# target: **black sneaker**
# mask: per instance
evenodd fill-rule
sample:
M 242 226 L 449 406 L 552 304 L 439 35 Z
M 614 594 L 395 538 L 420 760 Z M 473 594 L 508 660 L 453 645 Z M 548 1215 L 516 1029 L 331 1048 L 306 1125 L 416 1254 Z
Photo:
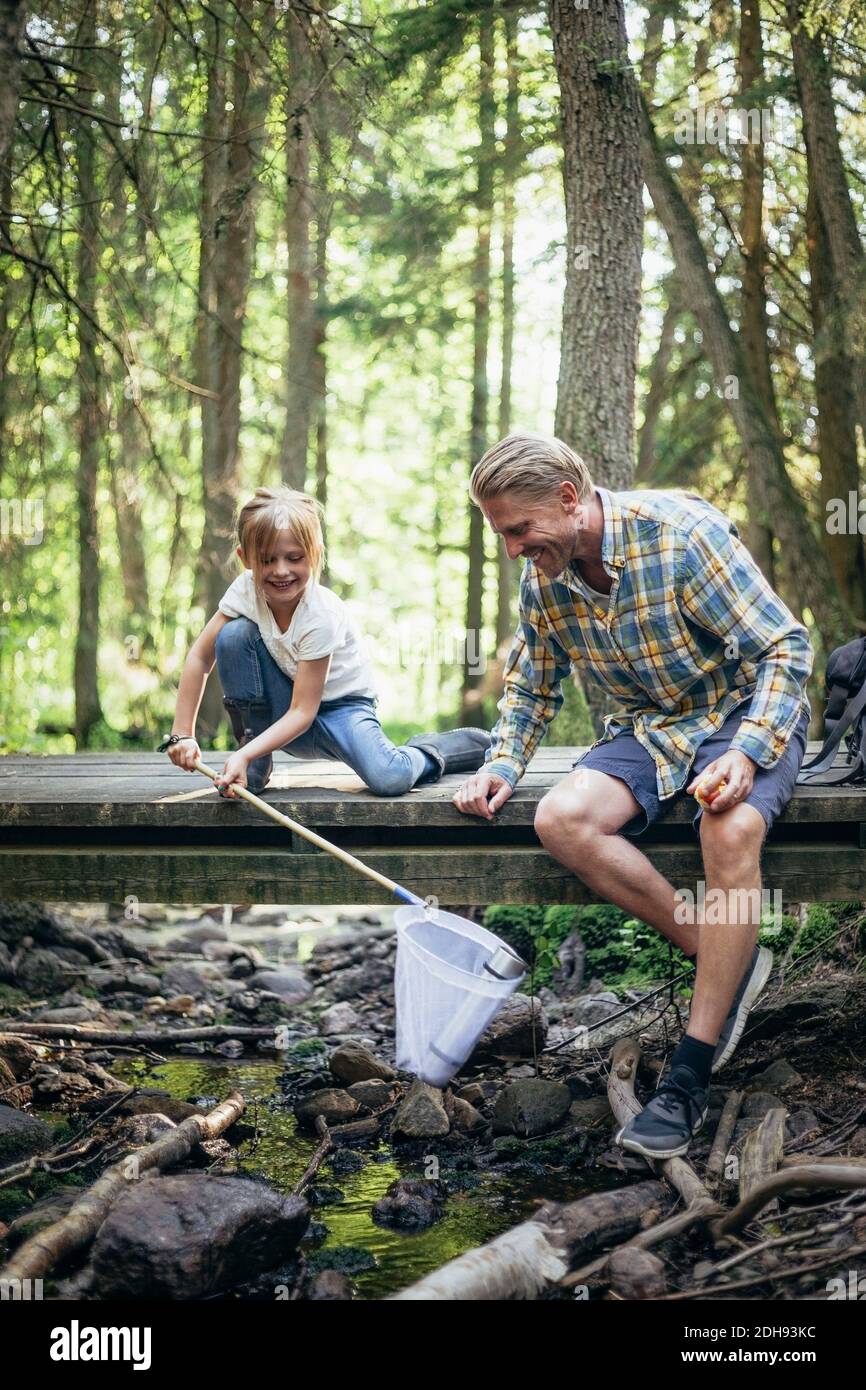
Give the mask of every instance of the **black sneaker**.
M 729 1060 L 735 1050 L 744 1029 L 748 1015 L 765 987 L 772 970 L 774 957 L 772 951 L 765 947 L 756 945 L 749 965 L 741 981 L 727 1017 L 723 1025 L 714 1055 L 711 1069 L 714 1074 Z
M 678 1065 L 664 1078 L 643 1110 L 618 1131 L 614 1141 L 625 1149 L 651 1159 L 664 1159 L 685 1154 L 694 1135 L 698 1133 L 705 1121 L 708 1107 L 708 1089 L 701 1088 L 694 1072 L 688 1066 Z

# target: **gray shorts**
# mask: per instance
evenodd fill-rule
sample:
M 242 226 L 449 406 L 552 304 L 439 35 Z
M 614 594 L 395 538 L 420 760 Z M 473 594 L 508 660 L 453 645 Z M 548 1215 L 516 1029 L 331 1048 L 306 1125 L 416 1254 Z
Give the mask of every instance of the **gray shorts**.
M 612 739 L 589 750 L 574 762 L 573 767 L 591 768 L 618 778 L 626 783 L 643 810 L 622 827 L 620 833 L 633 837 L 639 835 L 663 815 L 679 796 L 687 795 L 683 789 L 663 802 L 658 797 L 655 760 L 631 732 L 620 732 Z M 755 807 L 764 818 L 768 830 L 792 796 L 806 749 L 809 715 L 804 711 L 791 736 L 785 751 L 770 769 L 756 767 L 752 790 L 743 802 Z M 729 749 L 731 742 L 747 712 L 747 706 L 736 710 L 700 746 L 695 756 L 686 785 L 712 762 Z M 703 810 L 695 800 L 696 811 L 692 823 L 697 833 Z

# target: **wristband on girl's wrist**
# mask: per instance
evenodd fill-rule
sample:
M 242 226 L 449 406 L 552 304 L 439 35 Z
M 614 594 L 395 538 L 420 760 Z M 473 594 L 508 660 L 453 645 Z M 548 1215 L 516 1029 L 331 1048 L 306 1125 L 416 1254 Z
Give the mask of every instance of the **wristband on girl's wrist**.
M 170 747 L 181 741 L 189 739 L 195 740 L 195 735 L 186 735 L 172 734 L 166 737 L 158 747 L 157 751 L 165 751 Z

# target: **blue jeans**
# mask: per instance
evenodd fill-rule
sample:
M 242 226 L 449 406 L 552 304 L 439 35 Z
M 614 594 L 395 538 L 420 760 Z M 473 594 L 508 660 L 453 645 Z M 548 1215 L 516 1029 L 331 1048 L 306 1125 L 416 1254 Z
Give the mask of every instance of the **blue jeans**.
M 299 759 L 332 759 L 346 762 L 374 794 L 385 796 L 401 795 L 436 769 L 433 761 L 419 747 L 396 747 L 382 730 L 374 699 L 354 696 L 320 703 L 317 715 L 309 730 L 284 746 L 284 751 Z M 261 732 L 285 715 L 291 706 L 294 682 L 278 666 L 264 644 L 257 623 L 240 616 L 225 623 L 216 638 L 216 664 L 225 697 L 258 705 L 255 730 Z

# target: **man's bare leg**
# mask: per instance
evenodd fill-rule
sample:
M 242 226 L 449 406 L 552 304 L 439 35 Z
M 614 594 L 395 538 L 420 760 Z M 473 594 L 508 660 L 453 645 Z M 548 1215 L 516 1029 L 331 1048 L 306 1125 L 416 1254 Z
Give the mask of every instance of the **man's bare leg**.
M 766 824 L 759 811 L 745 803 L 715 814 L 705 811 L 701 817 L 701 840 L 710 920 L 699 926 L 699 950 L 696 979 L 688 1027 L 690 1036 L 712 1044 L 716 1043 L 739 984 L 746 970 L 756 942 L 760 923 L 760 851 L 766 832 Z M 716 896 L 713 890 L 722 890 L 727 910 L 720 913 L 714 907 Z
M 678 903 L 674 888 L 632 841 L 617 831 L 642 809 L 624 780 L 593 769 L 577 769 L 556 785 L 540 802 L 535 817 L 535 829 L 548 852 L 602 897 L 660 931 L 688 955 L 694 955 L 699 945 L 699 925 L 676 920 L 675 913 Z
M 541 799 L 536 816 L 535 827 L 547 851 L 602 897 L 653 926 L 690 956 L 699 951 L 696 981 L 688 1028 L 690 1037 L 715 1045 L 756 943 L 760 914 L 736 913 L 737 904 L 751 905 L 753 899 L 735 894 L 757 890 L 760 903 L 760 848 L 767 830 L 763 818 L 753 806 L 739 805 L 715 814 L 706 810 L 701 818 L 701 837 L 707 897 L 713 889 L 721 889 L 736 910 L 722 915 L 746 919 L 704 924 L 676 920 L 685 914 L 672 886 L 642 852 L 617 830 L 641 810 L 625 781 L 593 769 L 576 769 Z

